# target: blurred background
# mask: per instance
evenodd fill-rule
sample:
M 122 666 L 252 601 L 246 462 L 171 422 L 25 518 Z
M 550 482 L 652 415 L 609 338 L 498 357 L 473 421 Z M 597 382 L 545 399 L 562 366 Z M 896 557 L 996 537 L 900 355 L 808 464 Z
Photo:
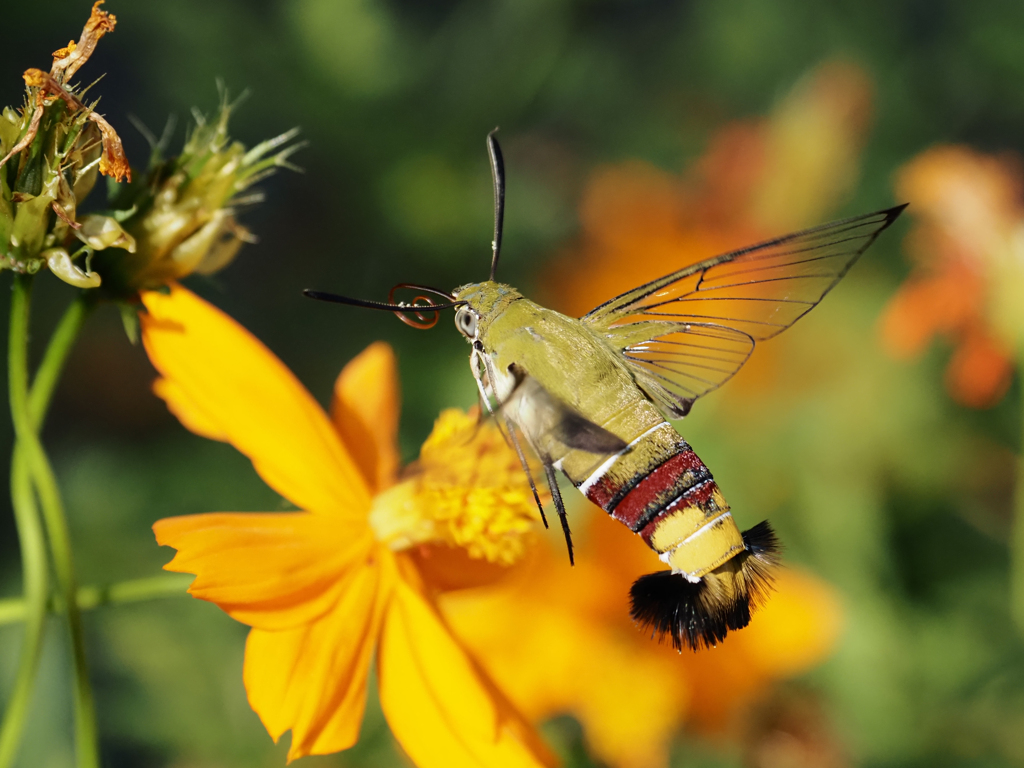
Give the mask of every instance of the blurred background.
M 714 473 L 743 528 L 770 517 L 786 547 L 787 572 L 775 602 L 719 649 L 683 657 L 651 643 L 622 621 L 634 542 L 576 505 L 580 568 L 568 570 L 554 530 L 501 596 L 454 595 L 446 606 L 454 626 L 532 717 L 569 766 L 1024 766 L 1024 635 L 1011 618 L 1011 530 L 1022 417 L 1015 301 L 1024 304 L 1020 149 L 1024 140 L 1024 5 L 1006 0 L 773 1 L 541 0 L 278 0 L 107 0 L 119 23 L 79 76 L 85 82 L 102 75 L 100 109 L 123 136 L 131 163 L 144 168 L 150 149 L 129 115 L 159 134 L 171 114 L 179 118 L 171 151 L 180 146 L 191 109 L 215 111 L 218 78 L 249 99 L 233 116 L 233 135 L 250 145 L 297 125 L 310 145 L 293 158 L 305 172 L 282 172 L 262 184 L 268 200 L 240 217 L 260 238 L 217 276 L 187 283 L 265 340 L 323 403 L 341 366 L 372 341 L 383 338 L 398 350 L 403 387 L 402 446 L 411 460 L 441 407 L 475 402 L 465 344 L 445 316 L 433 332 L 415 332 L 389 315 L 304 301 L 303 287 L 381 299 L 396 281 L 451 287 L 486 277 L 492 223 L 491 184 L 483 137 L 498 124 L 509 178 L 501 278 L 548 305 L 577 315 L 642 281 L 719 252 L 801 227 L 910 200 L 911 208 L 809 317 L 763 347 L 728 386 L 701 401 L 679 427 Z M 151 522 L 172 514 L 282 508 L 239 453 L 187 433 L 149 391 L 154 373 L 111 306 L 93 315 L 74 354 L 44 433 L 65 492 L 82 584 L 154 575 L 172 554 L 152 541 Z M 192 768 L 284 765 L 287 744 L 274 746 L 245 700 L 240 671 L 246 628 L 199 600 L 170 598 L 89 612 L 85 617 L 107 766 Z M 23 69 L 48 66 L 51 52 L 79 35 L 89 3 L 50 0 L 5 5 L 0 103 L 21 106 Z M 55 619 L 19 765 L 44 768 L 71 765 L 70 663 Z M 373 702 L 358 747 L 341 755 L 302 760 L 309 766 L 387 766 L 404 764 Z M 9 509 L 0 512 L 0 597 L 20 593 L 17 542 Z M 73 294 L 62 282 L 39 280 L 35 309 L 40 338 Z M 0 626 L 0 692 L 13 678 L 20 632 Z M 545 666 L 570 657 L 576 666 L 557 692 L 539 690 Z M 562 604 L 571 628 L 546 621 L 544 602 Z M 615 611 L 586 599 L 606 583 Z

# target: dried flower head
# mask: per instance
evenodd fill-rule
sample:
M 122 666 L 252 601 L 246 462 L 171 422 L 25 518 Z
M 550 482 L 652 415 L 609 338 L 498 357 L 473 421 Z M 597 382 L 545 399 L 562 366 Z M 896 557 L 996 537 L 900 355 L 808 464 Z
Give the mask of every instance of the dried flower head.
M 0 267 L 31 274 L 46 266 L 63 281 L 81 288 L 100 288 L 109 299 L 133 301 L 140 290 L 160 287 L 194 272 L 209 274 L 230 263 L 243 243 L 255 239 L 235 218 L 239 206 L 260 201 L 258 193 L 241 194 L 279 166 L 290 166 L 286 159 L 300 147 L 299 143 L 284 147 L 297 133 L 292 130 L 250 149 L 230 139 L 226 127 L 234 106 L 223 91 L 220 110 L 212 122 L 195 112 L 195 123 L 179 156 L 163 158 L 163 143 L 155 140 L 149 172 L 135 183 L 117 130 L 85 99 L 87 89 L 70 82 L 105 34 L 115 29 L 115 15 L 102 11 L 97 0 L 80 38 L 55 52 L 49 73 L 33 67 L 23 73 L 28 93 L 22 109 L 5 108 L 0 116 Z M 82 216 L 77 214 L 100 173 L 125 184 L 115 185 L 105 211 Z
M 102 222 L 92 221 L 86 230 L 86 220 L 77 218 L 77 210 L 95 184 L 97 174 L 104 174 L 118 181 L 132 176 L 120 139 L 114 128 L 95 110 L 96 101 L 87 104 L 83 100 L 87 89 L 69 83 L 70 79 L 89 58 L 101 37 L 115 28 L 115 16 L 99 9 L 103 0 L 97 0 L 79 40 L 55 52 L 49 73 L 32 67 L 24 72 L 27 94 L 22 109 L 4 108 L 0 123 L 0 267 L 31 274 L 46 266 L 63 281 L 85 289 L 100 286 L 100 276 L 91 270 L 89 264 L 93 251 L 109 248 L 130 250 L 135 245 L 130 237 L 92 237 L 90 233 L 110 227 Z

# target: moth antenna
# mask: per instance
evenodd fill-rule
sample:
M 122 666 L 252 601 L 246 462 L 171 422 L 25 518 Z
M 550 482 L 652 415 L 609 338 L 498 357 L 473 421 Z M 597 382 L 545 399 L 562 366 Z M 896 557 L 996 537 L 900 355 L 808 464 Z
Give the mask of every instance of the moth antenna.
M 496 137 L 498 126 L 487 135 L 487 145 L 491 168 L 494 190 L 494 204 L 495 208 L 494 223 L 494 236 L 492 242 L 492 259 L 490 271 L 490 280 L 494 281 L 496 277 L 496 270 L 499 259 L 502 239 L 505 195 L 505 173 L 502 153 Z
M 401 283 L 393 286 L 389 293 L 388 302 L 371 301 L 308 289 L 303 290 L 304 296 L 317 300 L 365 308 L 390 311 L 406 324 L 419 329 L 429 329 L 437 324 L 440 310 L 466 305 L 466 301 L 451 301 L 455 298 L 451 293 L 421 285 Z M 444 303 L 435 303 L 429 296 L 417 295 L 412 302 L 394 301 L 394 292 L 400 289 L 411 289 L 431 293 L 449 300 Z M 415 319 L 408 317 L 410 313 Z

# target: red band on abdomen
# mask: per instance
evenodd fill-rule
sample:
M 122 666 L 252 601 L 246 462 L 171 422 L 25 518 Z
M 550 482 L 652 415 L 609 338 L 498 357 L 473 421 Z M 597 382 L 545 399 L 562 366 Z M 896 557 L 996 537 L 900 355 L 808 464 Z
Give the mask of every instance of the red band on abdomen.
M 710 477 L 707 468 L 691 449 L 686 447 L 649 471 L 645 476 L 640 473 L 633 487 L 622 495 L 620 487 L 614 489 L 599 481 L 592 486 L 587 495 L 615 518 L 635 531 L 653 516 L 692 486 Z
M 649 519 L 638 532 L 647 544 L 651 546 L 651 538 L 659 523 L 665 518 L 681 510 L 694 506 L 706 509 L 706 505 L 718 488 L 714 480 L 709 478 L 705 481 L 684 491 L 681 495 Z
M 606 511 L 609 511 L 609 506 L 612 505 L 620 490 L 621 485 L 613 483 L 608 477 L 604 477 L 597 481 L 587 490 L 586 495 L 588 499 Z

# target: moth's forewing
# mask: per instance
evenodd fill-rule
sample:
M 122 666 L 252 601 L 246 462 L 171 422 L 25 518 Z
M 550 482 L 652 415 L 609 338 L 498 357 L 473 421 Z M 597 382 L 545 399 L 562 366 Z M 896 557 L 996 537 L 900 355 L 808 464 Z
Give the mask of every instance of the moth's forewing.
M 708 259 L 632 289 L 592 310 L 582 318 L 583 323 L 603 336 L 612 347 L 619 351 L 635 374 L 640 387 L 671 416 L 684 417 L 695 400 L 722 385 L 748 360 L 756 342 L 771 338 L 790 326 L 820 302 L 882 231 L 892 224 L 906 206 L 898 207 L 826 224 Z

